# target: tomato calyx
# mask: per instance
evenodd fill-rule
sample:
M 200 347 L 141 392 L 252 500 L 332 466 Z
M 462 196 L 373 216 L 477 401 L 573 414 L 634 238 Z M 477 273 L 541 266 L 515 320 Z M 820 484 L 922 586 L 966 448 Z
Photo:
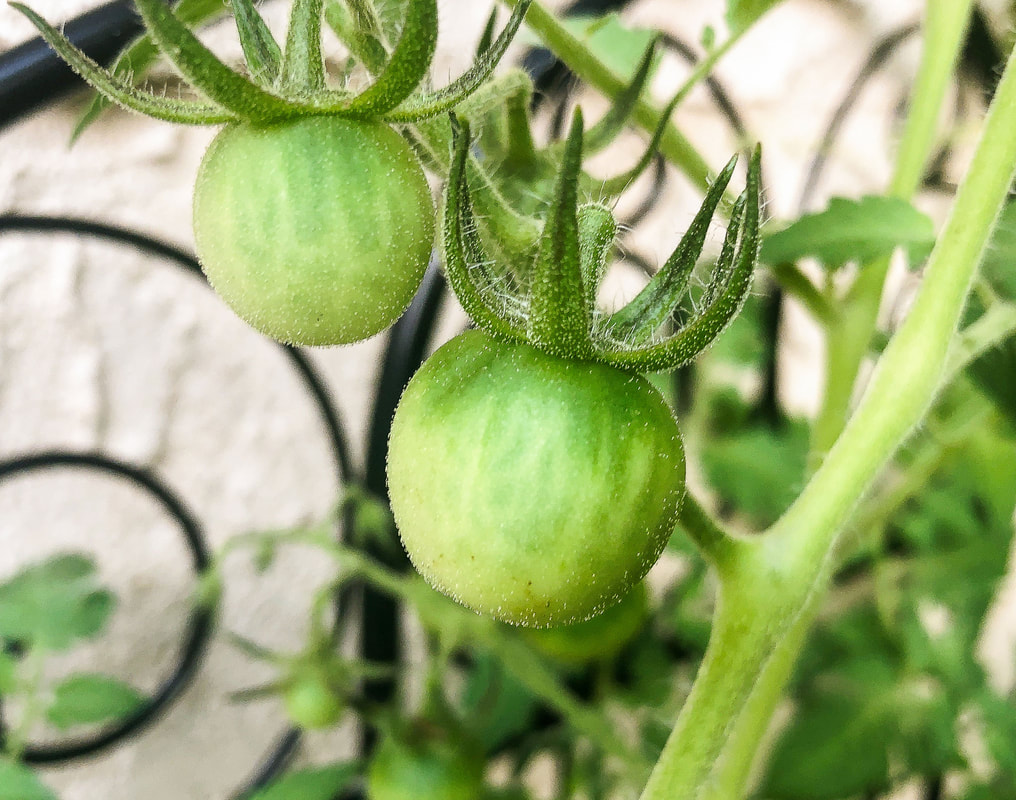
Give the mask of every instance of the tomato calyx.
M 431 65 L 437 39 L 438 17 L 436 0 L 410 0 L 398 39 L 389 50 L 378 21 L 362 14 L 352 15 L 342 9 L 327 11 L 330 25 L 343 33 L 375 78 L 370 86 L 356 94 L 326 86 L 321 47 L 323 0 L 294 0 L 285 48 L 279 46 L 251 0 L 235 0 L 231 3 L 246 64 L 246 76 L 232 69 L 209 50 L 162 0 L 135 0 L 151 39 L 196 91 L 208 99 L 203 101 L 166 98 L 135 87 L 129 80 L 95 63 L 34 11 L 19 3 L 11 3 L 37 27 L 41 35 L 88 83 L 113 102 L 152 117 L 179 123 L 217 125 L 234 120 L 261 126 L 299 117 L 321 115 L 407 124 L 438 115 L 458 105 L 488 79 L 519 28 L 532 0 L 518 2 L 504 30 L 478 54 L 472 66 L 448 86 L 439 90 L 420 89 Z
M 673 333 L 659 333 L 675 317 L 690 288 L 691 276 L 703 249 L 709 225 L 733 174 L 736 158 L 732 159 L 712 184 L 687 233 L 662 268 L 631 302 L 611 314 L 602 313 L 595 305 L 596 292 L 603 277 L 616 230 L 608 209 L 596 204 L 578 205 L 584 132 L 581 110 L 576 111 L 565 146 L 552 202 L 526 275 L 515 269 L 505 274 L 492 268 L 474 219 L 467 169 L 470 134 L 468 123 L 453 119 L 453 158 L 445 193 L 443 243 L 449 280 L 463 307 L 478 325 L 502 340 L 526 342 L 551 355 L 576 360 L 595 361 L 639 373 L 674 369 L 694 359 L 713 342 L 740 310 L 750 288 L 760 246 L 760 152 L 757 147 L 749 163 L 746 188 L 734 204 L 724 243 L 709 281 L 696 301 L 696 308 Z

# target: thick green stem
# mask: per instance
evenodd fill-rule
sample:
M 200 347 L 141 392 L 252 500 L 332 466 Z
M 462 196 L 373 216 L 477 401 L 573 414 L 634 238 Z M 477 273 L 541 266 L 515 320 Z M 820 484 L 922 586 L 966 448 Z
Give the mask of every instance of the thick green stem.
M 626 83 L 601 61 L 550 12 L 537 1 L 530 6 L 525 23 L 576 75 L 612 100 L 626 89 Z M 673 124 L 668 124 L 659 143 L 659 151 L 672 163 L 678 167 L 703 190 L 709 185 L 709 176 L 713 173 L 701 155 Z M 664 112 L 644 100 L 639 100 L 633 112 L 633 119 L 650 135 L 660 126 Z M 508 6 L 515 7 L 520 0 L 503 0 Z
M 892 179 L 888 191 L 891 196 L 909 199 L 919 187 L 934 142 L 940 110 L 960 53 L 973 0 L 929 0 L 925 19 L 922 57 Z M 816 467 L 842 431 L 849 412 L 855 384 L 863 359 L 867 354 L 876 323 L 884 285 L 890 262 L 885 258 L 862 268 L 843 307 L 843 312 L 829 329 L 825 394 L 822 408 L 814 426 L 812 449 L 812 465 Z
M 731 800 L 742 797 L 755 754 L 820 601 L 832 568 L 838 538 L 856 504 L 928 408 L 940 386 L 966 295 L 1016 169 L 1016 58 L 1011 56 L 989 113 L 974 157 L 926 270 L 925 281 L 908 316 L 883 355 L 858 408 L 824 462 L 783 518 L 751 547 L 739 553 L 736 568 L 725 577 L 712 639 L 694 688 L 644 792 L 642 800 Z

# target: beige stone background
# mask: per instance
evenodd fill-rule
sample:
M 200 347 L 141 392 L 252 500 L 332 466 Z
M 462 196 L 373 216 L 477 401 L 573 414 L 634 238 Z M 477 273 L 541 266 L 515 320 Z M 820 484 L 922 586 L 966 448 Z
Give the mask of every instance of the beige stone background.
M 58 236 L 0 235 L 0 458 L 50 447 L 97 449 L 153 469 L 181 495 L 203 522 L 213 548 L 242 531 L 310 522 L 333 504 L 338 490 L 323 430 L 312 404 L 278 349 L 247 329 L 195 279 L 125 249 Z M 84 549 L 97 555 L 103 578 L 121 597 L 109 634 L 53 666 L 54 675 L 78 668 L 109 672 L 151 691 L 175 655 L 193 587 L 180 537 L 154 504 L 130 489 L 90 475 L 61 472 L 0 484 L 0 577 L 56 551 Z M 70 149 L 67 138 L 86 100 L 80 93 L 0 132 L 0 211 L 64 214 L 132 227 L 190 249 L 190 188 L 201 154 L 214 131 L 176 127 L 117 111 L 107 114 Z M 805 168 L 829 117 L 878 36 L 920 16 L 920 0 L 785 0 L 725 58 L 717 70 L 755 137 L 764 142 L 770 215 L 794 214 Z M 258 683 L 267 673 L 217 640 L 197 679 L 163 721 L 108 754 L 43 772 L 64 800 L 222 798 L 243 781 L 285 724 L 275 703 L 230 704 L 226 693 Z M 894 110 L 913 78 L 918 47 L 912 40 L 868 86 L 849 121 L 815 198 L 882 190 L 890 173 Z M 328 571 L 315 553 L 290 553 L 266 576 L 255 576 L 240 558 L 230 571 L 223 625 L 272 646 L 293 649 L 302 644 L 309 591 Z M 311 356 L 333 390 L 358 461 L 383 338 L 352 347 L 316 351 Z M 822 353 L 803 313 L 790 307 L 785 326 L 783 389 L 791 407 L 807 414 L 815 406 Z M 626 14 L 632 23 L 662 27 L 695 44 L 707 24 L 723 32 L 721 0 L 644 0 Z M 699 202 L 695 192 L 679 179 L 670 181 L 661 203 L 636 233 L 636 250 L 657 261 L 672 249 Z M 477 0 L 440 0 L 443 27 L 436 76 L 461 72 L 491 5 Z M 738 146 L 704 92 L 697 91 L 677 113 L 677 122 L 716 167 Z M 1001 683 L 1013 680 L 1005 610 L 1016 603 L 1012 592 L 1000 604 L 986 652 Z M 0 51 L 30 37 L 32 29 L 14 10 L 0 5 Z M 347 731 L 309 739 L 307 758 L 329 759 L 351 751 Z M 33 0 L 34 7 L 51 21 L 64 20 L 96 4 L 95 0 Z M 653 87 L 657 98 L 668 97 L 688 71 L 680 61 L 668 58 Z M 235 60 L 240 50 L 226 27 L 218 26 L 208 36 L 218 51 Z M 272 23 L 282 23 L 286 3 L 266 4 Z M 587 108 L 603 107 L 591 96 Z

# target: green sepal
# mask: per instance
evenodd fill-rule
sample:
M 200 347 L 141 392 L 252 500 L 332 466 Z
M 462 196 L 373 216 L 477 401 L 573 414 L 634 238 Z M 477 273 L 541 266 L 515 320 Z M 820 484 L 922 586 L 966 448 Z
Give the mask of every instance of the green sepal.
M 729 280 L 735 265 L 737 241 L 743 218 L 747 199 L 745 194 L 741 194 L 736 201 L 732 209 L 721 251 L 712 270 L 709 281 L 698 300 L 700 308 L 708 308 L 718 297 Z
M 497 6 L 495 5 L 492 9 L 476 47 L 475 56 L 478 58 L 484 55 L 490 48 L 493 42 L 497 19 Z
M 137 38 L 121 52 L 109 70 L 111 74 L 123 79 L 133 86 L 148 69 L 159 58 L 159 51 L 149 35 L 143 34 Z M 181 0 L 174 8 L 179 18 L 188 25 L 197 25 L 227 11 L 224 0 Z M 72 145 L 92 123 L 96 121 L 103 111 L 114 103 L 107 95 L 97 91 L 76 124 L 70 138 Z
M 436 0 L 411 0 L 402 32 L 385 69 L 372 85 L 350 103 L 348 111 L 355 114 L 362 113 L 372 116 L 384 114 L 396 108 L 416 89 L 427 74 L 435 51 L 438 33 Z
M 470 159 L 468 167 L 471 179 L 476 185 L 471 194 L 480 213 L 483 225 L 498 249 L 511 266 L 521 273 L 528 272 L 540 234 L 540 226 L 537 220 L 517 211 L 491 181 L 486 171 Z
M 579 248 L 583 282 L 586 292 L 587 307 L 595 308 L 596 295 L 610 262 L 610 258 L 618 232 L 618 225 L 609 208 L 599 203 L 582 205 L 578 211 Z
M 584 151 L 588 156 L 598 152 L 609 146 L 624 129 L 630 118 L 647 83 L 655 61 L 658 38 L 654 37 L 646 49 L 637 67 L 636 72 L 631 82 L 616 98 L 613 104 L 603 117 L 587 131 L 585 136 Z M 556 144 L 550 149 L 559 150 L 562 144 Z
M 215 125 L 230 121 L 235 116 L 220 105 L 160 97 L 135 87 L 124 77 L 106 70 L 83 53 L 31 9 L 19 3 L 9 4 L 27 17 L 38 30 L 43 39 L 87 82 L 111 101 L 123 107 L 157 119 L 184 124 Z
M 254 6 L 253 0 L 232 0 L 232 8 L 239 39 L 250 74 L 255 81 L 264 86 L 271 86 L 279 76 L 282 60 L 282 51 L 260 14 Z
M 610 316 L 606 329 L 608 335 L 618 341 L 639 344 L 650 338 L 656 330 L 670 318 L 687 291 L 692 273 L 703 248 L 712 219 L 732 176 L 737 160 L 736 155 L 727 164 L 710 187 L 699 210 L 677 247 L 664 265 L 641 291 L 625 306 Z
M 758 262 L 760 243 L 760 149 L 756 148 L 749 166 L 745 198 L 744 221 L 734 267 L 726 284 L 715 300 L 696 315 L 694 319 L 677 333 L 657 344 L 627 349 L 605 349 L 597 353 L 598 360 L 625 369 L 638 372 L 651 372 L 675 369 L 689 362 L 711 345 L 738 313 L 750 289 L 754 272 Z
M 264 123 L 295 116 L 299 110 L 297 106 L 261 89 L 219 60 L 169 9 L 161 0 L 135 0 L 142 17 L 155 42 L 186 79 L 198 90 L 236 116 L 255 123 Z
M 444 209 L 443 239 L 446 273 L 453 290 L 463 308 L 476 324 L 493 334 L 512 340 L 525 340 L 525 332 L 492 308 L 475 282 L 467 256 L 482 270 L 484 259 L 478 240 L 475 236 L 475 221 L 472 216 L 466 172 L 470 141 L 469 125 L 452 118 L 452 141 L 453 153 L 446 187 Z
M 464 74 L 444 88 L 434 91 L 422 93 L 410 99 L 397 109 L 384 115 L 387 121 L 395 123 L 408 123 L 436 115 L 452 109 L 473 92 L 486 80 L 496 67 L 520 27 L 532 0 L 520 0 L 515 7 L 506 27 L 493 43 L 474 63 Z
M 663 112 L 650 141 L 639 160 L 631 169 L 614 177 L 601 181 L 599 185 L 602 196 L 616 197 L 628 188 L 645 170 L 652 162 L 657 153 L 659 145 L 666 130 L 670 117 L 681 98 L 679 94 L 673 98 Z
M 569 358 L 583 358 L 591 354 L 590 330 L 591 312 L 581 266 L 577 209 L 578 178 L 581 170 L 583 126 L 581 110 L 576 109 L 570 130 L 552 205 L 540 239 L 531 285 L 528 337 L 531 344 L 551 354 Z
M 505 107 L 507 138 L 507 149 L 504 159 L 504 165 L 523 169 L 537 164 L 538 156 L 532 133 L 529 114 L 532 98 L 532 84 L 527 82 L 505 99 Z
M 284 93 L 293 95 L 297 98 L 323 90 L 325 86 L 324 70 L 321 49 L 321 31 L 323 0 L 294 0 L 289 21 L 286 44 L 279 80 L 279 89 Z
M 383 69 L 389 57 L 382 39 L 379 22 L 373 14 L 368 15 L 365 20 L 358 15 L 352 13 L 337 0 L 326 0 L 324 10 L 324 19 L 340 40 L 349 48 L 350 52 L 371 74 L 378 75 Z

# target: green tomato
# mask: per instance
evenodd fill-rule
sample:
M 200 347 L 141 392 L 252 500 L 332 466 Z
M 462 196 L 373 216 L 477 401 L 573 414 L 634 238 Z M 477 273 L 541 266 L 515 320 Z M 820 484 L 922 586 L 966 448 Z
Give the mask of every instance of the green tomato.
M 619 600 L 656 562 L 671 534 L 684 493 L 685 464 L 682 442 L 674 417 L 659 393 L 644 378 L 599 364 L 567 360 L 548 355 L 525 343 L 503 343 L 480 331 L 469 331 L 446 344 L 425 363 L 408 385 L 393 420 L 388 457 L 388 483 L 393 512 L 404 545 L 415 566 L 434 587 L 475 610 L 514 624 L 541 627 L 583 621 Z
M 430 256 L 434 232 L 434 211 L 429 187 L 419 161 L 403 138 L 385 124 L 328 117 L 309 117 L 261 128 L 230 123 L 214 138 L 202 161 L 194 193 L 194 227 L 198 257 L 212 287 L 240 317 L 262 332 L 282 342 L 303 345 L 345 344 L 368 338 L 392 324 L 407 307 L 420 284 Z
M 560 664 L 570 667 L 579 667 L 595 661 L 607 661 L 617 656 L 621 651 L 641 630 L 649 614 L 648 594 L 644 582 L 640 582 L 618 603 L 596 616 L 576 624 L 525 631 L 527 641 L 538 650 Z
M 372 760 L 367 775 L 367 800 L 476 800 L 483 795 L 483 762 L 480 756 L 465 746 L 445 739 L 427 738 L 412 742 L 403 742 L 389 736 L 381 743 Z
M 316 670 L 311 670 L 296 675 L 283 692 L 283 700 L 286 711 L 294 725 L 307 730 L 316 730 L 332 727 L 340 720 L 344 709 L 342 699 L 332 690 L 325 676 Z

